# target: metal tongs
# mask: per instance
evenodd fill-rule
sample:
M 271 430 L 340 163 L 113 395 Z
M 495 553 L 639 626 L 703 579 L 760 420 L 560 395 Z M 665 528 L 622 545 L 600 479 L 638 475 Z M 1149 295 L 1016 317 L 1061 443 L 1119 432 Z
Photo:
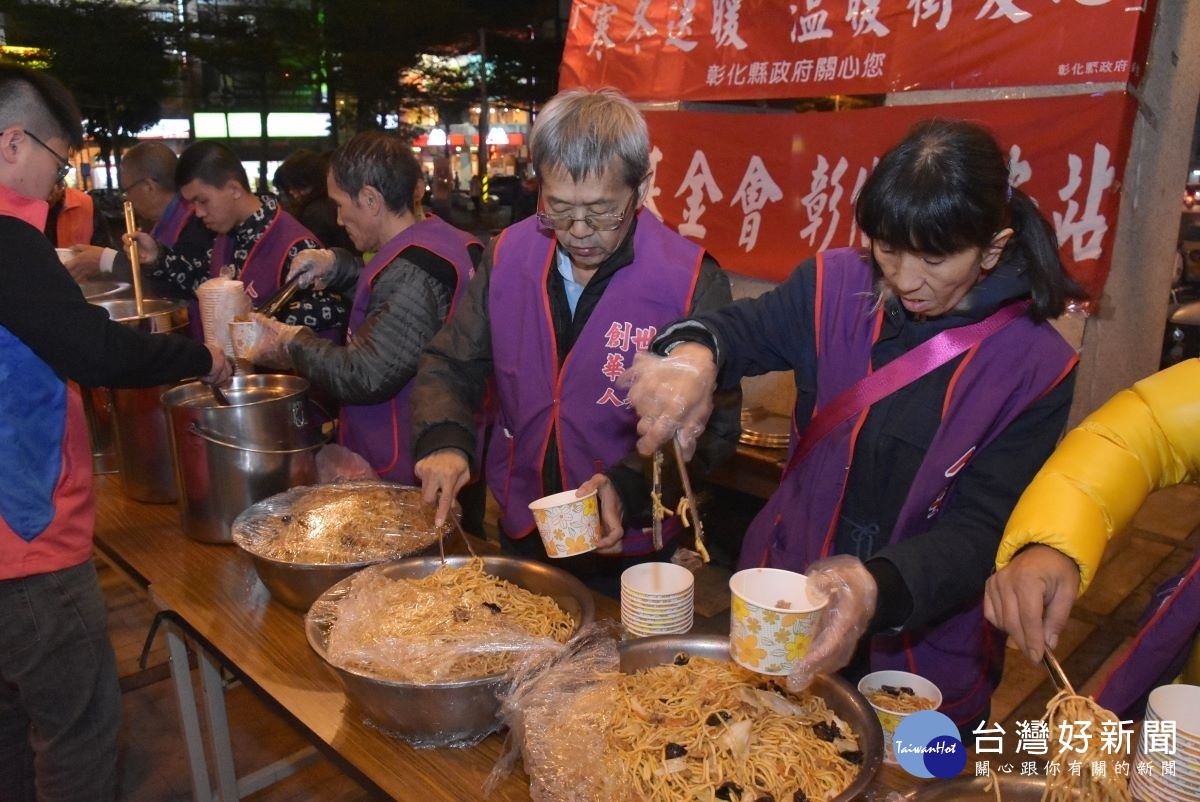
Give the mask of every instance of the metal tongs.
M 299 273 L 288 281 L 256 310 L 267 317 L 273 317 L 286 306 L 300 288 L 300 279 L 305 274 Z
M 472 558 L 477 557 L 468 537 L 461 525 L 459 518 L 452 509 L 450 516 L 449 516 L 457 532 L 460 536 L 468 552 Z M 445 563 L 445 551 L 444 538 L 439 536 L 438 540 L 440 561 L 443 566 Z
M 709 562 L 709 556 L 704 544 L 702 523 L 700 519 L 698 504 L 691 483 L 678 434 L 673 437 L 672 445 L 687 505 L 686 512 L 690 512 L 696 547 L 704 562 Z M 680 514 L 682 521 L 686 526 L 688 520 L 685 511 L 681 509 Z
M 1060 664 L 1049 648 L 1045 646 L 1043 654 L 1043 662 L 1049 673 L 1052 682 L 1060 692 L 1064 691 L 1071 695 L 1076 695 L 1075 690 L 1066 675 Z

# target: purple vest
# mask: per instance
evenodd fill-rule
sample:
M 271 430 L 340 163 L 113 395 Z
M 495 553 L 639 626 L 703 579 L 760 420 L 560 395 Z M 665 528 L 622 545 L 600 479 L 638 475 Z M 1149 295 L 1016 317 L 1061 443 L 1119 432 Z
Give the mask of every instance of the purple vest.
M 547 286 L 548 271 L 555 270 L 556 239 L 531 217 L 504 230 L 496 244 L 488 298 L 496 390 L 500 408 L 487 457 L 486 479 L 500 506 L 502 527 L 511 538 L 524 538 L 535 529 L 527 503 L 544 495 L 542 469 L 551 432 L 555 433 L 564 490 L 573 488 L 628 455 L 637 441 L 637 417 L 614 383 L 638 351 L 645 350 L 660 328 L 688 313 L 704 251 L 668 229 L 651 212 L 640 212 L 633 237 L 634 261 L 616 271 L 560 368 Z M 633 527 L 625 533 L 622 555 L 646 554 L 653 550 L 649 532 Z M 678 525 L 672 517 L 663 525 L 665 535 L 678 533 Z
M 381 478 L 410 485 L 415 483 L 410 436 L 410 411 L 409 402 L 412 386 L 411 381 L 389 401 L 371 405 L 342 405 L 340 412 L 339 439 L 341 444 L 363 456 Z M 365 322 L 374 282 L 384 268 L 411 246 L 419 246 L 450 262 L 455 267 L 457 282 L 451 301 L 450 314 L 455 309 L 473 273 L 468 246 L 479 242 L 475 238 L 435 217 L 428 217 L 401 232 L 379 250 L 360 274 L 350 315 L 347 340 L 353 339 L 353 333 Z
M 180 195 L 175 195 L 166 208 L 162 217 L 155 225 L 150 233 L 153 238 L 167 248 L 174 248 L 183 229 L 193 214 L 191 205 L 184 200 Z
M 211 252 L 209 278 L 219 277 L 222 266 L 233 264 L 235 268 L 234 278 L 243 282 L 245 291 L 255 307 L 275 293 L 281 285 L 288 265 L 287 258 L 292 248 L 304 239 L 320 240 L 282 208 L 277 208 L 275 216 L 259 239 L 253 244 L 242 264 L 235 264 L 235 239 L 228 233 L 215 236 Z M 190 305 L 192 336 L 203 341 L 198 301 L 193 300 Z M 333 330 L 337 340 L 341 331 Z
M 941 422 L 899 515 L 889 542 L 897 542 L 926 531 L 953 495 L 955 478 L 973 454 L 983 449 L 1030 405 L 1058 384 L 1078 360 L 1074 350 L 1047 324 L 1036 324 L 1023 315 L 968 351 L 952 379 Z M 739 567 L 766 565 L 800 571 L 831 552 L 858 431 L 867 413 L 866 409 L 817 443 L 802 462 L 789 461 L 778 489 L 752 523 L 744 540 Z M 960 724 L 976 723 L 987 707 L 1002 668 L 1003 641 L 982 618 L 982 593 L 976 605 L 935 626 L 896 635 L 877 635 L 871 641 L 871 670 L 897 669 L 925 675 L 940 687 L 945 701 L 940 710 Z M 816 410 L 868 374 L 871 352 L 881 327 L 883 310 L 871 311 L 873 276 L 870 264 L 857 249 L 837 249 L 818 256 L 815 320 L 818 354 Z
M 1186 571 L 1162 584 L 1156 591 L 1135 641 L 1111 670 L 1094 696 L 1097 703 L 1124 718 L 1141 718 L 1145 712 L 1145 698 L 1154 687 L 1169 682 L 1182 668 L 1187 659 L 1192 641 L 1200 630 L 1200 550 Z

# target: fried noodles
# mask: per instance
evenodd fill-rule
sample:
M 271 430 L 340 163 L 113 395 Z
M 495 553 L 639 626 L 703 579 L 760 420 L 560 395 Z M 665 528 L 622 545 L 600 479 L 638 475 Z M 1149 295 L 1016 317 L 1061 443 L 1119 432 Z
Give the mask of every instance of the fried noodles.
M 827 800 L 844 791 L 857 776 L 863 758 L 857 735 L 814 694 L 791 695 L 775 684 L 732 663 L 706 658 L 680 656 L 676 664 L 653 667 L 631 675 L 619 674 L 554 709 L 549 721 L 527 722 L 527 732 L 547 744 L 581 730 L 600 733 L 599 754 L 588 754 L 585 766 L 556 765 L 553 782 L 569 786 L 569 799 L 609 799 L 661 801 L 725 800 L 745 802 L 767 798 L 788 802 L 794 799 Z
M 1065 730 L 1067 745 L 1081 739 L 1073 736 L 1078 733 L 1077 722 L 1090 722 L 1089 736 L 1084 742 L 1082 751 L 1064 746 L 1055 753 L 1047 765 L 1047 779 L 1041 802 L 1066 802 L 1077 799 L 1085 799 L 1091 802 L 1130 802 L 1132 796 L 1128 786 L 1128 777 L 1117 775 L 1115 764 L 1123 758 L 1122 754 L 1104 746 L 1100 733 L 1105 722 L 1109 722 L 1116 733 L 1120 728 L 1120 721 L 1117 716 L 1099 705 L 1092 698 L 1061 691 L 1049 701 L 1043 720 L 1048 723 L 1051 745 L 1060 744 Z M 1101 773 L 1092 771 L 1094 764 L 1106 764 Z M 1078 774 L 1072 772 L 1072 765 L 1079 763 Z
M 573 633 L 577 622 L 553 600 L 486 573 L 482 559 L 472 559 L 461 567 L 444 565 L 428 576 L 419 579 L 389 578 L 384 565 L 357 574 L 347 595 L 336 602 L 336 616 L 330 628 L 327 651 L 330 663 L 381 678 L 410 682 L 448 681 L 481 678 L 505 672 L 521 651 L 550 643 L 565 643 Z

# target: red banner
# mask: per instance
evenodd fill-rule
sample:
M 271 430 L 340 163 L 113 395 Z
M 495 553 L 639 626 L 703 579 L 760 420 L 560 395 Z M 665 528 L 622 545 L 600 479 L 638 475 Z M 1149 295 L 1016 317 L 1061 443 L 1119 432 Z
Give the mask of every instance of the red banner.
M 680 233 L 704 245 L 728 270 L 775 281 L 783 280 L 800 261 L 822 249 L 866 244 L 853 219 L 852 203 L 878 156 L 899 140 L 914 122 L 933 116 L 970 119 L 988 126 L 1009 151 L 1011 183 L 1033 196 L 1056 230 L 1064 263 L 1097 301 L 1107 275 L 1121 184 L 1135 104 L 1124 92 L 1105 95 L 878 108 L 859 111 L 803 114 L 747 114 L 696 112 L 646 112 L 652 136 L 653 185 L 647 206 Z
M 1135 42 L 1148 0 L 788 0 L 574 0 L 560 75 L 560 87 L 612 85 L 639 101 L 720 100 L 815 97 L 839 94 L 878 94 L 908 90 L 1124 82 L 1136 76 Z

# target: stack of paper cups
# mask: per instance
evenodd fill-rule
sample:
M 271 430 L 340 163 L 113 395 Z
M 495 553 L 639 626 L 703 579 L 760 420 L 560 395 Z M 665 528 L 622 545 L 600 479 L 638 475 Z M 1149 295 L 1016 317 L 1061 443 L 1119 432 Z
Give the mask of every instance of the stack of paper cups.
M 1134 798 L 1143 802 L 1192 802 L 1200 798 L 1200 685 L 1174 684 L 1157 687 L 1149 694 L 1146 711 L 1130 777 L 1130 789 Z
M 649 562 L 632 566 L 623 572 L 621 578 L 621 610 L 622 622 L 626 630 L 635 637 L 686 633 L 692 628 L 694 613 L 694 577 L 687 568 L 668 562 Z
M 196 293 L 199 303 L 202 328 L 205 342 L 220 348 L 231 360 L 235 356 L 230 337 L 229 323 L 238 317 L 249 313 L 252 308 L 250 301 L 244 290 L 243 282 L 222 277 L 206 280 L 197 287 Z

